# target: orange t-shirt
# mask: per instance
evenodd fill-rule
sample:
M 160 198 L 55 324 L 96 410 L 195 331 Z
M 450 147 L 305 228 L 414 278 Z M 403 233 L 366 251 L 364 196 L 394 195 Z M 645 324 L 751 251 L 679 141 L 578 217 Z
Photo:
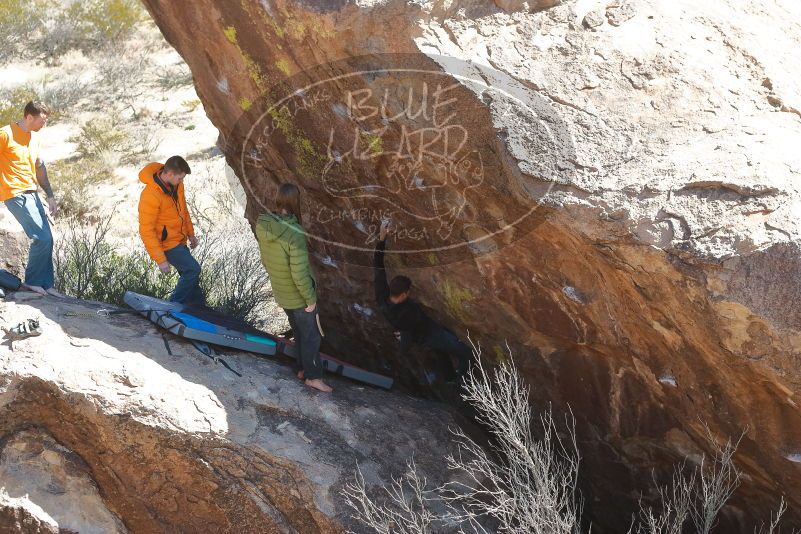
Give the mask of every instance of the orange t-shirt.
M 36 190 L 38 186 L 36 179 L 36 169 L 35 164 L 38 157 L 39 147 L 38 136 L 33 132 L 25 132 L 16 123 L 0 128 L 0 201 L 4 201 L 14 197 L 26 191 Z

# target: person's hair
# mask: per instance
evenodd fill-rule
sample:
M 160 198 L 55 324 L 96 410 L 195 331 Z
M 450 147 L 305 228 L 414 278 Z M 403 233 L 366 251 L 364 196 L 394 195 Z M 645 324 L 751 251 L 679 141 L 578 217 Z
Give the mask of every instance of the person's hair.
M 24 108 L 23 116 L 25 117 L 31 115 L 35 117 L 39 117 L 43 114 L 49 117 L 50 113 L 48 106 L 41 102 L 37 101 L 29 101 Z
M 409 291 L 412 284 L 410 279 L 405 276 L 400 275 L 395 277 L 390 281 L 389 288 L 391 296 L 398 296 Z
M 300 205 L 300 190 L 296 185 L 289 183 L 283 183 L 278 189 L 275 199 L 276 208 L 279 212 L 286 211 L 286 212 L 294 215 L 299 223 L 302 224 L 302 221 Z
M 164 165 L 164 169 L 176 173 L 191 174 L 191 170 L 188 164 L 184 158 L 176 155 L 168 158 Z

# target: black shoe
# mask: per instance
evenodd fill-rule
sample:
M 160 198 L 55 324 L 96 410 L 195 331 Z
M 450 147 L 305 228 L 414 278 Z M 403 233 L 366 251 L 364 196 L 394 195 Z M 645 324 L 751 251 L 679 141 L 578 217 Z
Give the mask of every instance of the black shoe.
M 16 340 L 20 340 L 41 335 L 41 331 L 39 321 L 34 319 L 29 319 L 11 328 L 11 329 L 2 328 L 5 333 L 7 338 L 13 341 Z

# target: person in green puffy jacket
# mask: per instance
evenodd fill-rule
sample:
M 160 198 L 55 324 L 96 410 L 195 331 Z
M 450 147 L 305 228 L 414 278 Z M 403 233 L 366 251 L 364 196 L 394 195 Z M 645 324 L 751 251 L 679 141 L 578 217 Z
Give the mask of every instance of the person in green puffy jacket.
M 281 184 L 275 197 L 276 213 L 268 212 L 261 214 L 257 220 L 255 232 L 259 245 L 262 262 L 271 280 L 273 294 L 277 304 L 286 312 L 294 335 L 299 369 L 298 377 L 305 381 L 306 385 L 324 392 L 331 392 L 332 388 L 322 381 L 323 368 L 319 352 L 321 336 L 318 326 L 316 284 L 310 265 L 305 232 L 303 228 L 300 207 L 300 189 L 293 184 Z

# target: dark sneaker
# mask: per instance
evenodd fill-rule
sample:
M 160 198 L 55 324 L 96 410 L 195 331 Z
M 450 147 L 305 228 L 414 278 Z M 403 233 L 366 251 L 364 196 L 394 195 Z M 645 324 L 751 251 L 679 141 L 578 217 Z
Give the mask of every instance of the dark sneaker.
M 6 337 L 12 340 L 20 340 L 41 335 L 41 331 L 39 321 L 34 319 L 29 319 L 9 329 L 2 328 L 6 335 Z

